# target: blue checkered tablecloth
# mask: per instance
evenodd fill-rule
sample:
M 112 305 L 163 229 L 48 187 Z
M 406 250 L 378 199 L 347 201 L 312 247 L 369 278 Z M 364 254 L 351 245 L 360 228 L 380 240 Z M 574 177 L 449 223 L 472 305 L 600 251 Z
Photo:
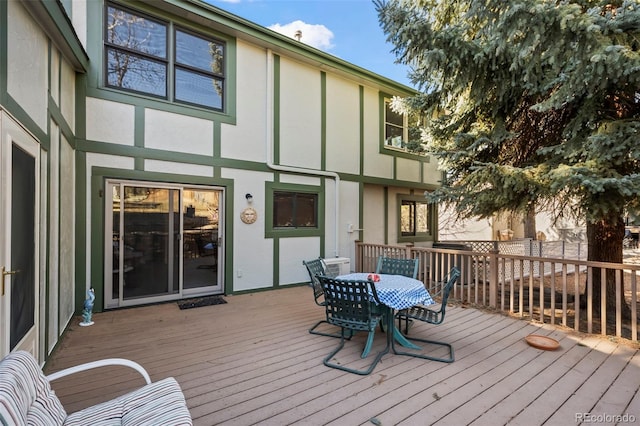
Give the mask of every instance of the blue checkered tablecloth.
M 379 300 L 385 305 L 398 310 L 405 309 L 419 304 L 428 305 L 435 303 L 421 281 L 408 277 L 400 275 L 395 275 L 379 274 L 380 281 L 374 283 Z M 369 273 L 350 273 L 352 274 L 341 275 L 335 278 L 345 280 L 367 280 Z

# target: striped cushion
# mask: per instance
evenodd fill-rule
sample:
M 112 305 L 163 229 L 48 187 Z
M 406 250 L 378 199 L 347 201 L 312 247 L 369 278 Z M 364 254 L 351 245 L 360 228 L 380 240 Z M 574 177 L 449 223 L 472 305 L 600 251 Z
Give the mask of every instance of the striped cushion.
M 31 354 L 25 351 L 17 351 L 6 356 L 0 363 L 0 424 L 12 425 L 49 426 L 62 425 L 66 417 L 66 413 L 62 405 L 51 388 L 49 383 L 36 361 Z
M 113 426 L 117 425 L 136 426 L 173 426 L 192 425 L 192 420 L 179 384 L 174 378 L 166 378 L 119 397 L 110 401 L 93 406 L 69 415 L 65 424 L 71 426 Z

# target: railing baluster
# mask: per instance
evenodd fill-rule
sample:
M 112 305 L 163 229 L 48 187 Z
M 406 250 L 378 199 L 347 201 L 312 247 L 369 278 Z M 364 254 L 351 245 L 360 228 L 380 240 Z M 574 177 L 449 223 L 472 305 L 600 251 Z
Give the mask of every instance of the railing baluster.
M 400 258 L 415 257 L 420 261 L 419 277 L 430 291 L 437 291 L 442 277 L 454 265 L 460 266 L 462 273 L 460 283 L 455 288 L 451 298 L 487 306 L 491 305 L 502 310 L 536 319 L 535 310 L 539 308 L 541 322 L 545 323 L 548 311 L 549 323 L 572 327 L 577 331 L 628 338 L 635 342 L 639 340 L 638 319 L 638 293 L 637 277 L 640 272 L 640 265 L 620 264 L 588 261 L 580 258 L 585 256 L 580 244 L 568 244 L 563 247 L 562 242 L 514 241 L 487 241 L 463 242 L 471 250 L 419 247 L 410 245 L 396 246 L 356 242 L 355 265 L 357 272 L 370 272 L 374 270 L 379 256 L 384 255 Z M 595 302 L 600 306 L 594 306 L 594 270 L 599 272 L 601 299 Z M 615 280 L 615 303 L 611 300 L 607 301 L 608 276 Z M 600 330 L 594 330 L 594 310 L 599 310 Z M 614 312 L 607 312 L 608 308 L 614 309 L 615 305 L 615 333 L 613 320 L 607 328 L 607 317 L 613 317 Z M 629 303 L 631 319 L 624 316 L 622 310 Z M 557 303 L 557 291 L 562 291 L 562 304 Z M 534 291 L 540 291 L 539 297 L 535 298 Z M 547 306 L 546 290 L 550 292 Z M 573 286 L 569 283 L 573 273 Z M 505 301 L 508 293 L 509 302 Z

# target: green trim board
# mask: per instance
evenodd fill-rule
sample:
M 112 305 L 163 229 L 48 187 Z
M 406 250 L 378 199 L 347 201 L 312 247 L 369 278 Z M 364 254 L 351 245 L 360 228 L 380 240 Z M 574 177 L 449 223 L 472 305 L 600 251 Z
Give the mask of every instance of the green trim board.
M 306 237 L 312 236 L 324 237 L 325 231 L 325 188 L 324 179 L 322 176 L 322 184 L 318 186 L 276 182 L 265 182 L 265 238 Z M 315 228 L 299 228 L 285 229 L 273 227 L 273 195 L 275 191 L 285 191 L 315 194 L 318 196 L 318 226 Z
M 321 106 L 320 110 L 321 118 L 321 130 L 320 138 L 321 146 L 321 159 L 320 166 L 321 170 L 326 170 L 327 156 L 326 151 L 327 153 L 327 77 L 326 72 L 322 71 L 320 73 L 320 92 Z
M 0 106 L 5 104 L 7 102 L 8 94 L 8 38 L 8 1 L 0 1 Z
M 281 78 L 280 57 L 274 54 L 273 58 L 273 123 L 272 124 L 273 128 L 272 149 L 273 161 L 276 165 L 280 163 L 280 127 L 281 113 L 280 115 L 281 107 L 280 109 L 281 101 L 280 97 L 281 87 L 280 82 Z

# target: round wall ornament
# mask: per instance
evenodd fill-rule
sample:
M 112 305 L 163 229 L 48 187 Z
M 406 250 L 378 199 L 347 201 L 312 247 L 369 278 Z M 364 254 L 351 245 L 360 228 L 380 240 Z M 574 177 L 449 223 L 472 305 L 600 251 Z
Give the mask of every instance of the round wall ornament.
M 240 217 L 242 221 L 246 224 L 250 224 L 254 223 L 257 219 L 257 214 L 256 210 L 250 207 L 247 207 L 241 212 Z

